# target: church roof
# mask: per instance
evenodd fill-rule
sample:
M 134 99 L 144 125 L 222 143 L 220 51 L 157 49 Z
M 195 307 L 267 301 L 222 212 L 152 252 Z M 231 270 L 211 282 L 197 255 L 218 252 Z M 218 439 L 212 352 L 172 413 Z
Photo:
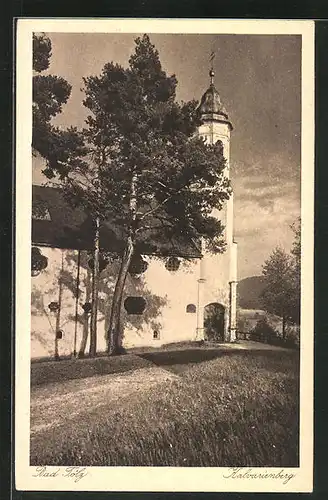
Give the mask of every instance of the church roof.
M 214 76 L 214 72 L 212 69 L 210 72 L 211 82 L 209 87 L 202 96 L 200 104 L 198 110 L 200 117 L 203 121 L 219 121 L 228 123 L 232 129 L 232 127 L 227 112 L 223 104 L 219 93 L 215 87 L 213 80 Z
M 81 208 L 72 208 L 65 199 L 60 189 L 45 186 L 33 185 L 32 208 L 32 243 L 35 245 L 43 245 L 58 248 L 91 250 L 93 246 L 92 235 L 92 221 L 86 215 Z M 103 248 L 107 247 L 116 237 L 114 229 L 108 225 L 104 225 L 101 229 L 101 244 Z
M 54 248 L 85 250 L 93 250 L 93 227 L 91 218 L 87 216 L 81 207 L 72 208 L 65 198 L 60 188 L 56 188 L 45 186 L 33 185 L 32 208 L 32 244 L 38 246 L 48 246 Z M 144 254 L 178 255 L 182 257 L 193 258 L 202 256 L 200 250 L 196 244 L 187 245 L 184 241 L 173 240 L 167 244 L 157 241 L 151 234 L 147 235 L 147 246 L 140 244 L 139 251 Z M 109 219 L 100 225 L 100 248 L 105 251 L 122 252 L 123 244 L 119 228 L 115 227 Z

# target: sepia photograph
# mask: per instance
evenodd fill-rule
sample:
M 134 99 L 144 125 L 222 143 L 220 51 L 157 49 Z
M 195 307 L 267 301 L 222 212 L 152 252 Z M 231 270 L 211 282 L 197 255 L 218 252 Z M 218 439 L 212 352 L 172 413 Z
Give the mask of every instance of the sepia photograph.
M 72 21 L 39 19 L 18 23 L 17 49 L 16 207 L 17 211 L 16 446 L 16 482 L 28 489 L 77 489 L 190 491 L 229 491 L 312 491 L 312 365 L 313 361 L 312 292 L 314 132 L 313 117 L 313 26 L 311 22 L 191 22 L 157 21 Z

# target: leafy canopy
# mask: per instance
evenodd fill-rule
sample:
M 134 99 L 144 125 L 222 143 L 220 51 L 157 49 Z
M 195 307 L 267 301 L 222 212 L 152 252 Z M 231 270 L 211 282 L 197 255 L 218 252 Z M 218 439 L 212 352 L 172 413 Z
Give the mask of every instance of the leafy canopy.
M 300 322 L 300 260 L 301 255 L 300 236 L 300 219 L 291 227 L 294 231 L 295 237 L 292 249 L 290 255 L 280 248 L 276 248 L 265 263 L 263 267 L 263 274 L 265 278 L 265 285 L 261 296 L 265 309 L 269 312 L 278 315 L 286 320 L 296 324 Z
M 207 145 L 196 133 L 199 120 L 196 101 L 177 103 L 176 98 L 177 81 L 174 75 L 168 77 L 161 67 L 158 52 L 151 43 L 148 34 L 136 39 L 135 52 L 130 56 L 128 69 L 112 62 L 105 65 L 100 76 L 90 76 L 84 79 L 85 91 L 84 105 L 89 109 L 84 136 L 88 150 L 88 161 L 75 166 L 67 175 L 65 188 L 71 200 L 84 205 L 90 213 L 102 220 L 109 218 L 120 230 L 124 239 L 132 228 L 135 244 L 154 252 L 164 248 L 166 242 L 172 247 L 177 238 L 189 242 L 202 236 L 212 251 L 219 252 L 225 248 L 222 237 L 223 226 L 212 214 L 214 208 L 221 209 L 231 192 L 229 181 L 224 175 L 225 162 L 222 144 Z M 133 196 L 133 212 L 130 206 Z
M 70 127 L 65 130 L 60 129 L 52 124 L 52 119 L 62 111 L 63 105 L 67 103 L 71 92 L 71 86 L 64 78 L 48 74 L 46 75 L 40 73 L 48 69 L 50 65 L 51 53 L 51 40 L 44 34 L 33 34 L 33 69 L 35 73 L 33 77 L 33 129 L 32 146 L 34 154 L 38 153 L 46 162 L 46 167 L 42 172 L 50 179 L 57 175 L 61 178 L 65 177 L 71 168 L 75 168 L 82 160 L 79 158 L 85 154 L 83 138 L 76 128 Z

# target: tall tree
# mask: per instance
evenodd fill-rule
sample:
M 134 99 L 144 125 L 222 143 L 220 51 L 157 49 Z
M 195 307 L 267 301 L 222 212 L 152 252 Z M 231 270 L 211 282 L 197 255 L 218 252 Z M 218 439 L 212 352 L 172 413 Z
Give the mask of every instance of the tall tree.
M 292 273 L 292 262 L 290 257 L 282 248 L 276 248 L 264 265 L 262 271 L 266 281 L 266 285 L 262 292 L 261 296 L 265 309 L 269 312 L 279 316 L 282 318 L 282 328 L 283 338 L 285 338 L 287 321 L 290 315 L 290 296 L 292 285 L 291 281 Z
M 120 265 L 111 306 L 108 336 L 108 353 L 112 354 L 118 351 L 120 342 L 122 300 L 126 278 L 133 256 L 144 251 L 163 254 L 173 252 L 176 240 L 193 246 L 200 237 L 212 252 L 224 252 L 223 226 L 212 214 L 214 208 L 221 209 L 231 192 L 229 181 L 224 174 L 225 163 L 222 144 L 206 145 L 204 141 L 195 134 L 199 120 L 196 101 L 181 103 L 176 102 L 176 76 L 167 76 L 161 66 L 158 53 L 147 35 L 136 39 L 135 51 L 130 58 L 128 69 L 112 62 L 105 65 L 100 76 L 90 76 L 84 80 L 86 97 L 83 104 L 92 112 L 88 117 L 85 137 L 89 151 L 88 165 L 81 165 L 68 175 L 65 184 L 69 196 L 84 205 L 98 225 L 109 219 L 120 235 L 122 245 L 120 253 Z
M 297 264 L 298 265 L 300 266 L 301 262 L 301 218 L 299 217 L 291 226 L 291 228 L 294 233 L 294 241 L 292 246 L 291 253 L 294 257 Z
M 265 285 L 261 294 L 261 298 L 265 309 L 269 312 L 277 315 L 282 318 L 282 327 L 283 339 L 286 335 L 286 327 L 288 322 L 299 324 L 300 304 L 300 226 L 298 223 L 294 226 L 295 236 L 295 240 L 290 255 L 281 248 L 276 248 L 265 262 L 262 273 L 265 279 Z
M 39 153 L 46 163 L 46 167 L 43 171 L 44 175 L 50 179 L 58 175 L 62 180 L 72 168 L 76 168 L 82 160 L 81 158 L 85 153 L 83 137 L 76 128 L 70 127 L 64 130 L 52 124 L 52 119 L 62 111 L 62 106 L 68 101 L 71 91 L 71 85 L 62 77 L 49 74 L 40 74 L 49 69 L 52 52 L 51 39 L 44 34 L 33 34 L 33 126 L 32 147 L 34 153 Z
M 42 172 L 47 179 L 58 178 L 63 181 L 70 172 L 82 167 L 84 163 L 84 158 L 87 152 L 85 147 L 83 134 L 73 127 L 63 129 L 53 124 L 53 120 L 62 110 L 63 105 L 67 103 L 71 93 L 71 85 L 62 77 L 44 73 L 50 66 L 52 51 L 52 46 L 50 38 L 44 34 L 33 34 L 33 121 L 32 150 L 34 155 L 39 154 L 45 161 L 45 167 Z
M 301 289 L 301 219 L 300 217 L 292 224 L 291 228 L 294 233 L 294 240 L 291 251 L 291 254 L 293 262 L 293 283 L 291 301 L 293 302 L 292 313 L 292 321 L 296 324 L 300 325 L 300 311 Z

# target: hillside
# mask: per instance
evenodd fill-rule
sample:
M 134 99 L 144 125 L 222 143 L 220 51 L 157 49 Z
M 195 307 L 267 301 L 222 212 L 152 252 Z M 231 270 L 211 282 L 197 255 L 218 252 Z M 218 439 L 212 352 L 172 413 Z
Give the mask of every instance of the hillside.
M 243 279 L 239 281 L 238 286 L 238 303 L 239 307 L 246 309 L 262 309 L 263 307 L 261 302 L 260 295 L 264 287 L 265 281 L 264 277 L 260 276 L 251 276 Z

